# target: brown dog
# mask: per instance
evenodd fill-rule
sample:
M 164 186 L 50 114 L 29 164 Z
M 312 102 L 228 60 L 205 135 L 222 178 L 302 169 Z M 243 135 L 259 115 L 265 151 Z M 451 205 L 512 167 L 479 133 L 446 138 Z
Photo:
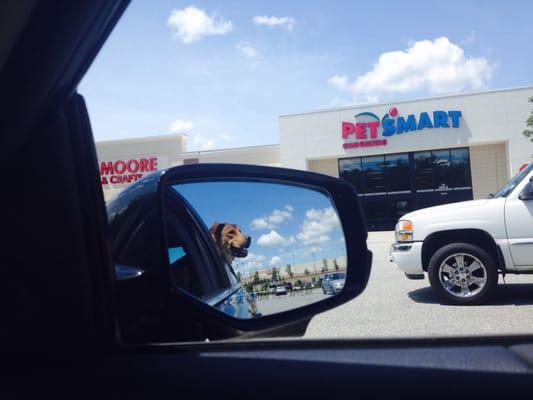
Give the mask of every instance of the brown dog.
M 214 223 L 209 230 L 212 238 L 216 244 L 219 251 L 225 261 L 231 266 L 234 258 L 242 258 L 247 256 L 249 247 L 251 242 L 251 238 L 243 234 L 239 227 L 235 224 L 225 223 Z

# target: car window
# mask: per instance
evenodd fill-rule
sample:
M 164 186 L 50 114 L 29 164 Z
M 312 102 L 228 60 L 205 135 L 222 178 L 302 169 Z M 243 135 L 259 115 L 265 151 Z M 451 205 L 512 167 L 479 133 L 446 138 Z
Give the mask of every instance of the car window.
M 184 208 L 170 207 L 167 210 L 167 249 L 170 272 L 176 286 L 200 298 L 206 298 L 213 297 L 237 284 L 238 280 L 233 271 L 227 268 L 214 269 L 215 267 L 210 261 L 209 257 L 202 251 L 198 253 L 187 249 L 200 249 L 202 245 L 202 236 Z
M 126 224 L 125 203 L 136 203 L 138 193 L 153 190 L 148 183 L 134 185 L 152 173 L 155 181 L 166 168 L 194 165 L 236 163 L 245 171 L 251 164 L 309 171 L 341 179 L 355 188 L 354 207 L 361 207 L 368 231 L 368 245 L 373 254 L 372 270 L 363 296 L 312 318 L 303 338 L 451 337 L 531 334 L 533 330 L 533 202 L 508 196 L 533 169 L 533 91 L 530 17 L 533 13 L 533 2 L 498 3 L 478 0 L 437 2 L 354 2 L 346 1 L 297 3 L 280 1 L 208 2 L 132 2 L 77 89 L 86 101 L 93 133 L 103 194 L 109 211 L 111 244 L 115 264 L 150 268 L 149 249 L 159 245 L 143 231 L 129 226 L 127 238 L 120 233 Z M 207 240 L 186 216 L 175 210 L 164 251 L 176 286 L 202 298 L 213 298 L 239 285 L 258 296 L 258 302 L 302 304 L 309 298 L 325 299 L 330 285 L 342 286 L 346 262 L 346 242 L 326 207 L 309 205 L 295 195 L 267 196 L 257 189 L 219 191 L 215 185 L 198 194 L 194 207 L 208 232 L 215 223 L 236 224 L 251 240 L 248 255 L 209 271 L 213 255 L 196 249 Z M 276 290 L 290 293 L 275 297 Z
M 150 213 L 147 217 L 136 225 L 132 226 L 132 231 L 127 242 L 119 253 L 116 263 L 124 265 L 149 269 L 153 268 L 154 260 L 150 258 L 149 254 L 154 251 L 154 248 L 158 245 L 152 239 L 154 230 L 157 229 L 157 223 L 155 213 Z
M 507 197 L 514 189 L 533 169 L 533 163 L 518 173 L 508 182 L 499 190 L 493 195 L 494 198 Z

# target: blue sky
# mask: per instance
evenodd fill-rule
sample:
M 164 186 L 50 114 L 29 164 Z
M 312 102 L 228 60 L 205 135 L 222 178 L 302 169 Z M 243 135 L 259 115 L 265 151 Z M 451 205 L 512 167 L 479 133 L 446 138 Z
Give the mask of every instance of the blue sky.
M 313 263 L 313 254 L 319 269 L 323 258 L 331 259 L 345 255 L 343 236 L 338 218 L 329 198 L 321 193 L 293 186 L 274 184 L 246 182 L 210 182 L 175 185 L 174 189 L 180 193 L 195 209 L 204 222 L 207 229 L 214 223 L 233 223 L 238 225 L 243 233 L 252 238 L 248 257 L 234 260 L 239 268 L 249 274 L 253 271 L 273 267 L 285 269 L 286 264 Z
M 530 69 L 533 61 L 531 49 L 533 2 L 516 0 L 511 3 L 499 1 L 272 1 L 268 2 L 236 1 L 138 1 L 134 0 L 78 88 L 87 101 L 96 140 L 158 135 L 175 132 L 189 134 L 189 150 L 195 150 L 278 143 L 278 115 L 341 105 L 394 100 L 533 84 Z

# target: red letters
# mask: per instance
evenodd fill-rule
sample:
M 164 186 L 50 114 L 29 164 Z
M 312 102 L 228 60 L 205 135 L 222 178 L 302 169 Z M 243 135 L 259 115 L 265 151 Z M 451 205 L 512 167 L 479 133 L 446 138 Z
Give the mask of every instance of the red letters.
M 113 166 L 114 167 L 113 169 L 115 174 L 121 174 L 125 172 L 126 170 L 126 164 L 124 161 L 120 160 L 117 161 L 116 160 Z
M 354 142 L 344 143 L 343 146 L 344 149 L 348 149 L 366 147 L 382 146 L 387 144 L 387 139 L 382 139 L 384 140 L 371 140 L 358 142 Z
M 113 173 L 113 165 L 111 161 L 107 162 L 101 162 L 100 167 L 100 175 L 107 175 Z
M 356 134 L 356 139 L 367 139 L 366 132 L 367 123 L 360 122 L 355 124 Z
M 355 125 L 352 123 L 343 121 L 342 124 L 342 135 L 343 139 L 345 139 L 351 134 L 355 132 Z
M 147 172 L 148 170 L 148 160 L 144 159 L 140 159 L 140 172 Z
M 376 139 L 378 136 L 377 129 L 380 125 L 380 122 L 376 121 L 377 122 L 371 122 L 367 123 L 367 125 L 370 129 L 370 135 L 372 139 Z
M 132 173 L 136 173 L 139 169 L 139 163 L 138 161 L 134 159 L 130 159 L 127 163 L 127 168 L 128 172 Z M 132 163 L 135 166 L 133 167 L 132 168 Z
M 374 146 L 380 146 L 388 144 L 386 140 L 379 140 L 378 129 L 381 124 L 379 121 L 365 122 L 359 122 L 353 123 L 342 121 L 342 135 L 343 139 L 347 139 L 351 134 L 355 133 L 355 140 L 357 141 L 342 144 L 344 149 Z M 373 140 L 366 140 L 371 139 Z
M 149 159 L 149 171 L 155 171 L 157 168 L 157 159 L 156 157 L 152 157 L 150 158 Z
M 104 161 L 100 163 L 99 171 L 101 176 L 101 181 L 102 185 L 108 185 L 125 184 L 133 182 L 143 177 L 143 172 L 149 172 L 156 171 L 158 166 L 157 161 L 157 157 L 151 157 L 149 158 L 130 159 L 128 160 Z

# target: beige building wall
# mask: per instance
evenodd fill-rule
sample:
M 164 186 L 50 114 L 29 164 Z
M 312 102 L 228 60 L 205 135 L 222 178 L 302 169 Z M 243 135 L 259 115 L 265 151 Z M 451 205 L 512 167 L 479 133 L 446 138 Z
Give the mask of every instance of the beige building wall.
M 470 147 L 470 158 L 472 179 L 473 193 L 474 199 L 486 198 L 489 193 L 494 193 L 510 179 L 509 162 L 507 155 L 506 143 L 494 144 Z
M 331 158 L 327 159 L 308 160 L 308 170 L 311 171 L 328 175 L 338 178 L 339 177 L 338 172 L 338 160 L 335 158 Z
M 250 164 L 279 167 L 280 165 L 280 145 L 272 145 L 254 146 L 238 148 L 193 152 L 188 152 L 180 154 L 172 163 L 173 166 L 194 163 L 227 163 Z
M 156 170 L 164 169 L 170 167 L 173 160 L 179 157 L 182 152 L 186 150 L 187 136 L 179 134 L 173 134 L 169 135 L 165 135 L 101 141 L 95 143 L 100 168 L 102 163 L 114 162 L 118 160 L 126 161 L 132 159 L 138 160 L 142 159 L 157 158 Z M 119 174 L 105 174 L 100 178 L 106 177 L 108 182 L 106 185 L 102 179 L 103 192 L 105 201 L 107 202 L 115 198 L 122 190 L 128 186 L 128 183 L 116 183 L 111 182 L 111 175 L 131 175 L 130 171 Z M 145 176 L 147 173 L 140 174 L 139 170 L 139 175 Z
M 101 163 L 114 162 L 118 160 L 147 159 L 153 157 L 157 159 L 157 170 L 185 164 L 204 163 L 227 163 L 250 164 L 278 167 L 280 166 L 280 149 L 279 145 L 254 146 L 239 148 L 191 152 L 186 152 L 187 136 L 179 134 L 172 135 L 152 136 L 141 138 L 133 138 L 96 142 L 96 148 L 100 168 Z M 111 182 L 111 175 L 118 175 L 113 173 L 104 173 L 101 177 L 107 178 L 107 184 L 102 180 L 104 197 L 106 202 L 115 198 L 128 184 Z M 125 172 L 119 175 L 132 175 Z

